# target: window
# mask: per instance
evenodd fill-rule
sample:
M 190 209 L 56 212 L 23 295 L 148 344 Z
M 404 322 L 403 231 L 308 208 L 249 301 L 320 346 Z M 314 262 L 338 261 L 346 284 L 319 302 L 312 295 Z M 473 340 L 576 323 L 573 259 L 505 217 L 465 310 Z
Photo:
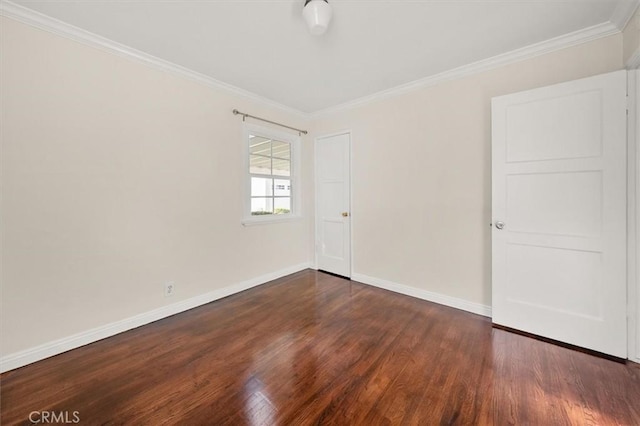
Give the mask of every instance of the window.
M 297 147 L 300 139 L 296 136 L 267 129 L 245 124 L 245 152 L 247 180 L 247 190 L 243 223 L 267 222 L 283 220 L 299 216 L 299 196 L 297 176 Z

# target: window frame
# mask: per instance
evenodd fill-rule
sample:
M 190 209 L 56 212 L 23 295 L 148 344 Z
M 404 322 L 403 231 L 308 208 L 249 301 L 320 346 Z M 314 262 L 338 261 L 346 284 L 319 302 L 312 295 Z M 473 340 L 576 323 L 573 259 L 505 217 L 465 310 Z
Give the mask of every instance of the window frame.
M 300 150 L 301 138 L 296 135 L 249 123 L 243 123 L 242 151 L 243 161 L 243 204 L 242 225 L 250 225 L 284 222 L 301 219 L 301 207 Z M 280 178 L 289 179 L 291 187 L 290 193 L 291 203 L 291 212 L 283 214 L 259 215 L 251 215 L 251 181 L 252 175 L 250 172 L 250 135 L 253 135 L 282 142 L 288 143 L 290 147 L 290 177 L 280 176 L 271 174 L 272 178 L 276 179 Z

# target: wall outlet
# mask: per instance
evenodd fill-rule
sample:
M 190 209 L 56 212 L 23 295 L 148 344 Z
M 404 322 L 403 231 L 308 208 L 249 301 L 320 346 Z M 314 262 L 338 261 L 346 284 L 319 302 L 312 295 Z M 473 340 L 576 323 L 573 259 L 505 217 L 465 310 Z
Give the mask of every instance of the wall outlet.
M 168 297 L 173 296 L 173 295 L 175 291 L 175 282 L 171 281 L 170 282 L 166 282 L 164 288 L 164 293 L 165 297 Z

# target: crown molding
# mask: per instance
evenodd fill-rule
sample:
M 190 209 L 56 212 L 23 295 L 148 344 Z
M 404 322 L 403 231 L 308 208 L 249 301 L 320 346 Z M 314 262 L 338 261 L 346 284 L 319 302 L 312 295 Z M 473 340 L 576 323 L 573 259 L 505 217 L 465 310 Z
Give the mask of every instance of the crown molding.
M 315 118 L 350 109 L 381 100 L 404 94 L 452 80 L 468 76 L 556 51 L 605 37 L 620 33 L 619 28 L 610 21 L 531 45 L 456 68 L 408 83 L 332 107 L 330 107 L 316 112 L 310 115 Z
M 0 15 L 78 42 L 152 67 L 170 73 L 186 78 L 211 88 L 223 90 L 253 101 L 276 108 L 304 119 L 309 119 L 310 115 L 304 112 L 232 85 L 220 81 L 177 64 L 162 59 L 109 39 L 74 26 L 36 11 L 9 1 L 1 0 L 0 5 Z
M 310 113 L 296 109 L 173 63 L 148 54 L 133 48 L 74 26 L 41 13 L 6 0 L 0 0 L 0 16 L 4 16 L 98 49 L 186 78 L 212 88 L 226 91 L 294 115 L 307 120 L 331 114 L 439 84 L 448 81 L 464 77 L 580 44 L 619 33 L 636 11 L 640 0 L 623 1 L 617 7 L 612 16 L 611 21 L 574 32 L 512 51 L 436 74 L 334 106 Z
M 609 21 L 616 26 L 620 31 L 624 30 L 640 4 L 640 0 L 624 0 L 619 3 L 615 9 Z

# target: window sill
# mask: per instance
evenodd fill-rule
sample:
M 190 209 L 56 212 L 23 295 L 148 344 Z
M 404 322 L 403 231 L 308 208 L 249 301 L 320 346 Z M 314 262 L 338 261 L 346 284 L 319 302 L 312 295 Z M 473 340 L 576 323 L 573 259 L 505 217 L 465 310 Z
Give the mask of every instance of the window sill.
M 257 217 L 245 218 L 241 222 L 243 226 L 250 226 L 267 224 L 280 223 L 293 222 L 302 220 L 302 216 L 296 215 L 291 216 L 277 217 L 269 217 L 261 216 Z

